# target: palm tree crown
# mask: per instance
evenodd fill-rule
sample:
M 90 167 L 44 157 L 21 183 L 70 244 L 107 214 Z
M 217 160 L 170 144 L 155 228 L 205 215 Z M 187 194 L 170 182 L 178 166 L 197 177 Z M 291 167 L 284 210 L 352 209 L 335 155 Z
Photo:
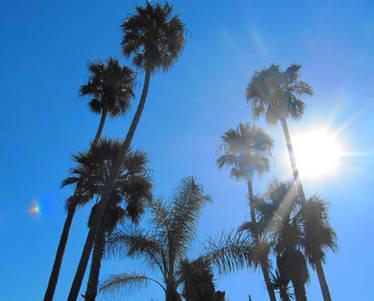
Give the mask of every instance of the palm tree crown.
M 103 113 L 105 111 L 109 113 L 111 117 L 115 117 L 126 112 L 130 106 L 130 101 L 134 96 L 133 87 L 134 89 L 134 80 L 135 76 L 133 71 L 128 66 L 121 67 L 118 60 L 113 58 L 109 58 L 106 64 L 99 59 L 92 63 L 90 63 L 88 67 L 92 74 L 89 79 L 87 84 L 81 86 L 80 93 L 83 96 L 91 96 L 92 98 L 88 103 L 92 112 L 99 114 Z
M 221 138 L 222 142 L 220 149 L 223 153 L 217 160 L 218 166 L 221 169 L 224 165 L 232 167 L 230 176 L 239 180 L 251 180 L 256 172 L 259 176 L 269 169 L 269 158 L 271 155 L 271 149 L 273 145 L 273 140 L 262 129 L 255 126 L 252 126 L 248 123 L 244 124 L 240 123 L 236 129 L 231 129 L 224 134 Z
M 267 122 L 270 124 L 275 124 L 282 118 L 286 119 L 290 117 L 297 119 L 303 114 L 304 108 L 304 102 L 299 99 L 298 96 L 305 95 L 312 95 L 313 93 L 311 86 L 304 82 L 298 80 L 300 67 L 302 66 L 293 64 L 284 71 L 282 71 L 278 65 L 273 64 L 267 69 L 255 73 L 247 87 L 246 95 L 248 101 L 252 100 L 252 110 L 253 114 L 256 118 L 263 114 L 265 114 Z
M 171 6 L 166 2 L 163 7 L 158 3 L 153 7 L 148 1 L 145 7 L 136 7 L 137 13 L 127 18 L 121 25 L 124 34 L 122 42 L 122 48 L 123 54 L 127 57 L 132 56 L 134 65 L 145 70 L 154 71 L 162 67 L 166 72 L 178 57 L 179 53 L 184 47 L 184 25 L 181 21 L 178 15 L 172 15 L 173 6 Z

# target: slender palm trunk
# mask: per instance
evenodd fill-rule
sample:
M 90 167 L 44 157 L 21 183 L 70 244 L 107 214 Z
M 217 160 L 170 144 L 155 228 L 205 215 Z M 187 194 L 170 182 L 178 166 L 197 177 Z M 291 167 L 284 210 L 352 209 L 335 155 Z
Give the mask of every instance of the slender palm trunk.
M 91 264 L 90 273 L 85 296 L 84 296 L 86 301 L 95 301 L 97 294 L 97 290 L 99 281 L 99 277 L 102 259 L 103 259 L 105 246 L 105 230 L 102 224 L 96 237 L 93 251 L 92 260 Z
M 52 271 L 49 280 L 47 289 L 44 297 L 44 301 L 51 301 L 53 298 L 58 279 L 60 269 L 68 237 L 73 218 L 76 210 L 76 206 L 72 206 L 68 211 L 68 215 L 67 215 L 62 233 L 60 239 Z
M 306 200 L 305 195 L 302 184 L 300 180 L 299 173 L 297 167 L 293 149 L 291 141 L 291 138 L 288 129 L 287 123 L 285 118 L 280 118 L 282 126 L 285 136 L 287 144 L 288 151 L 292 168 L 294 179 L 295 182 L 297 186 L 303 202 Z M 329 290 L 326 279 L 325 279 L 322 265 L 320 262 L 316 265 L 317 267 L 317 272 L 324 301 L 331 301 L 331 297 L 329 291 Z
M 266 285 L 267 290 L 271 301 L 276 301 L 275 293 L 274 292 L 269 275 L 268 270 L 265 263 L 262 262 L 260 265 Z M 247 184 L 248 188 L 249 200 L 250 211 L 251 219 L 252 223 L 256 223 L 256 218 L 254 208 L 254 197 L 253 193 L 252 182 L 248 180 Z M 258 242 L 258 239 L 257 235 L 254 235 L 254 240 Z
M 69 233 L 74 215 L 75 215 L 76 207 L 74 206 L 73 208 L 68 210 L 68 213 L 60 239 L 52 271 L 49 280 L 46 292 L 44 297 L 44 301 L 52 301 L 57 284 L 59 274 L 67 242 Z M 104 109 L 103 111 L 98 129 L 94 139 L 91 145 L 91 148 L 96 145 L 101 136 L 106 117 L 108 111 Z
M 331 301 L 331 296 L 329 290 L 329 288 L 327 284 L 323 268 L 321 263 L 319 260 L 316 265 L 316 269 L 320 285 L 324 300 L 327 301 Z
M 121 151 L 119 155 L 116 159 L 111 171 L 109 179 L 104 188 L 100 202 L 94 216 L 93 224 L 89 231 L 75 276 L 72 284 L 68 298 L 68 301 L 75 301 L 77 298 L 87 266 L 88 261 L 96 235 L 104 213 L 109 203 L 114 183 L 120 172 L 121 167 L 126 154 L 128 151 L 133 137 L 141 116 L 145 103 L 148 91 L 151 73 L 147 68 L 145 75 L 145 79 L 142 93 L 137 110 L 133 119 L 126 137 L 121 147 Z
M 288 151 L 291 165 L 295 184 L 301 197 L 302 197 L 302 201 L 305 201 L 305 195 L 303 187 L 300 180 L 299 173 L 298 169 L 297 168 L 296 161 L 290 136 L 286 119 L 282 117 L 280 120 L 281 120 L 282 127 L 284 132 Z
M 307 301 L 305 286 L 305 284 L 300 281 L 299 281 L 296 279 L 292 279 L 292 281 L 294 289 L 294 293 L 296 301 Z
M 272 301 L 276 301 L 276 298 L 272 284 L 269 276 L 268 269 L 266 266 L 266 264 L 262 262 L 261 264 L 260 264 L 263 275 L 270 300 Z
M 250 211 L 251 220 L 254 224 L 256 222 L 256 218 L 254 208 L 254 197 L 253 193 L 252 182 L 249 180 L 247 183 L 249 199 L 249 203 Z
M 103 128 L 105 123 L 107 112 L 107 110 L 105 109 L 103 109 L 99 126 L 95 137 L 92 143 L 93 146 L 97 146 L 96 145 L 101 136 Z

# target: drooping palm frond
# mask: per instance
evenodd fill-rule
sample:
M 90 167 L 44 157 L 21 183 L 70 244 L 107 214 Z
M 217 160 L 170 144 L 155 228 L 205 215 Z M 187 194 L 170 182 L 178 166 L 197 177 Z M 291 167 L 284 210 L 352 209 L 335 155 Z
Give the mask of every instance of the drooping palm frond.
M 189 244 L 196 236 L 197 220 L 205 203 L 210 200 L 210 196 L 203 193 L 203 189 L 202 185 L 198 184 L 195 178 L 191 177 L 187 177 L 182 180 L 181 186 L 179 186 L 175 195 L 175 200 L 171 208 L 168 230 L 168 249 L 173 258 L 172 260 L 184 257 L 184 251 Z
M 162 254 L 164 254 L 163 247 L 154 235 L 150 234 L 143 230 L 139 229 L 136 229 L 132 231 L 125 231 L 117 230 L 109 237 L 107 241 L 106 250 L 107 256 L 112 256 L 123 257 L 128 256 L 134 258 L 139 258 L 143 259 L 147 262 L 152 266 L 156 265 L 163 271 L 164 271 Z
M 301 212 L 303 227 L 304 239 L 302 244 L 306 257 L 311 265 L 315 267 L 316 263 L 321 262 L 325 262 L 326 250 L 329 249 L 335 252 L 337 248 L 337 243 L 336 234 L 330 225 L 328 219 L 328 210 L 326 201 L 317 196 L 313 196 L 303 204 Z
M 100 286 L 100 291 L 104 293 L 111 293 L 115 292 L 117 293 L 123 290 L 130 291 L 135 289 L 139 289 L 147 286 L 150 281 L 157 283 L 165 292 L 165 287 L 161 283 L 154 279 L 145 275 L 134 273 L 133 274 L 123 273 L 124 274 L 114 275 L 110 276 L 107 280 L 103 281 Z
M 289 291 L 290 289 L 289 285 L 290 279 L 286 278 L 282 275 L 280 273 L 278 269 L 275 272 L 275 274 L 271 273 L 271 280 L 273 288 L 278 291 L 279 294 L 282 301 L 289 301 L 293 300 L 293 294 Z
M 217 269 L 219 273 L 224 273 L 249 268 L 253 266 L 252 245 L 247 240 L 243 239 L 241 235 L 237 232 L 227 232 L 229 233 L 222 232 L 219 236 L 210 238 L 205 248 L 201 257 L 208 261 L 213 267 Z

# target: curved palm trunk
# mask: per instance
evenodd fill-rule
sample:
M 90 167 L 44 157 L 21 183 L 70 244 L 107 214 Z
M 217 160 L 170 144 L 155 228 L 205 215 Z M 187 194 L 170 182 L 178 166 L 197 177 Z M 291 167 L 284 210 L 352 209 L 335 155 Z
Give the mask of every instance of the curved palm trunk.
M 106 109 L 103 109 L 101 118 L 99 126 L 95 137 L 92 143 L 92 146 L 96 146 L 97 143 L 101 136 L 104 125 L 106 119 L 107 111 Z
M 269 275 L 268 270 L 265 264 L 263 263 L 260 264 L 263 275 L 270 300 L 272 301 L 276 301 L 276 299 L 274 291 Z
M 91 265 L 89 279 L 87 285 L 86 293 L 84 297 L 86 301 L 95 301 L 97 294 L 97 290 L 99 281 L 99 277 L 102 259 L 103 259 L 105 246 L 105 233 L 103 225 L 101 225 L 96 238 L 94 247 L 93 252 Z
M 272 286 L 270 278 L 266 264 L 262 262 L 260 265 L 262 271 L 269 297 L 271 301 L 276 301 L 274 290 Z M 248 186 L 249 202 L 250 209 L 251 221 L 256 224 L 256 218 L 255 214 L 253 200 L 254 202 L 254 197 L 253 193 L 252 182 L 248 180 L 247 185 Z M 257 235 L 253 238 L 258 241 Z
M 296 164 L 296 160 L 294 154 L 290 135 L 288 129 L 287 123 L 285 118 L 280 118 L 282 126 L 285 136 L 287 144 L 288 151 L 292 168 L 294 179 L 295 182 L 298 188 L 300 194 L 302 198 L 302 202 L 306 200 L 305 195 L 302 184 L 299 177 L 299 173 Z M 329 291 L 328 285 L 324 275 L 322 264 L 319 262 L 316 266 L 319 281 L 324 301 L 331 301 L 331 297 Z
M 119 174 L 125 155 L 129 149 L 133 137 L 142 113 L 145 103 L 148 91 L 151 73 L 148 68 L 145 73 L 145 78 L 143 90 L 137 110 L 133 119 L 126 137 L 121 147 L 121 151 L 112 168 L 109 179 L 104 188 L 101 200 L 96 211 L 93 222 L 93 226 L 90 228 L 76 273 L 72 284 L 68 298 L 68 301 L 76 301 L 87 266 L 89 257 L 91 252 L 95 237 L 98 231 L 98 227 L 101 223 L 103 215 L 109 203 L 111 194 L 115 181 Z
M 68 238 L 69 233 L 74 215 L 75 215 L 76 207 L 69 210 L 60 239 L 54 263 L 51 274 L 49 280 L 46 292 L 44 297 L 44 301 L 52 301 L 57 284 L 62 261 Z M 107 110 L 103 110 L 99 126 L 97 132 L 93 141 L 91 145 L 91 148 L 96 145 L 99 140 L 101 136 L 107 114 Z
M 329 288 L 327 284 L 323 268 L 321 263 L 320 261 L 316 263 L 316 269 L 320 285 L 324 300 L 327 301 L 331 301 L 331 296 L 329 290 Z
M 44 297 L 44 301 L 51 301 L 53 298 L 58 279 L 59 274 L 63 257 L 70 229 L 74 215 L 76 210 L 76 206 L 72 206 L 74 207 L 69 208 L 67 217 L 66 218 L 64 226 L 60 239 L 52 271 L 49 280 L 47 289 Z

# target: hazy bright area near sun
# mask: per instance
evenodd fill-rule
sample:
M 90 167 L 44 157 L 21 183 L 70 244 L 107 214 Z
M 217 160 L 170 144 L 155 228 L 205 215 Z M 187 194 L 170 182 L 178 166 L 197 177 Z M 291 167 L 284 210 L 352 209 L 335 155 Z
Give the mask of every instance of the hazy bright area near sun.
M 314 96 L 302 98 L 306 102 L 305 112 L 300 120 L 288 122 L 305 191 L 308 196 L 315 194 L 329 201 L 330 221 L 338 236 L 338 253 L 328 253 L 325 271 L 333 300 L 369 300 L 371 294 L 374 244 L 370 238 L 374 224 L 373 216 L 374 118 L 373 108 L 374 50 L 374 1 L 187 1 L 171 1 L 187 28 L 185 48 L 177 62 L 168 73 L 159 72 L 152 77 L 146 106 L 131 146 L 149 154 L 155 196 L 170 199 L 181 178 L 190 175 L 198 178 L 212 198 L 212 202 L 206 205 L 199 222 L 198 239 L 191 249 L 191 257 L 197 256 L 203 243 L 211 235 L 236 228 L 249 217 L 246 184 L 229 178 L 229 171 L 217 169 L 218 146 L 221 134 L 243 122 L 253 122 L 245 97 L 245 89 L 254 72 L 267 68 L 273 63 L 280 65 L 283 70 L 293 63 L 301 64 L 301 79 L 313 86 Z M 0 248 L 1 284 L 0 300 L 41 300 L 44 295 L 66 213 L 63 205 L 73 190 L 60 188 L 61 181 L 69 175 L 72 154 L 87 150 L 97 128 L 99 117 L 89 112 L 86 99 L 78 97 L 79 87 L 88 80 L 87 61 L 117 56 L 124 65 L 130 63 L 121 56 L 120 46 L 121 36 L 120 23 L 144 1 L 15 1 L 2 1 L 0 13 L 0 56 L 2 60 L 0 71 L 2 114 L 0 121 L 0 159 L 2 164 L 0 214 L 0 234 L 4 242 Z M 90 211 L 88 207 L 78 211 L 72 227 L 54 300 L 66 300 L 87 233 L 87 219 Z M 225 291 L 230 301 L 248 300 L 248 294 L 255 301 L 265 300 L 267 296 L 261 271 L 215 275 L 217 289 Z M 262 178 L 254 180 L 254 193 L 263 194 L 270 179 L 290 180 L 292 175 L 281 126 L 270 127 L 261 120 L 255 123 L 266 130 L 275 141 L 271 171 Z M 135 100 L 128 116 L 106 121 L 104 136 L 123 139 L 135 110 L 141 91 L 144 74 L 140 73 Z M 147 266 L 129 259 L 119 260 L 104 261 L 101 273 L 102 277 L 123 272 L 147 270 Z M 164 300 L 160 287 L 151 286 L 124 296 L 126 300 Z M 311 269 L 311 280 L 307 288 L 308 300 L 323 300 L 315 272 Z M 149 271 L 154 277 L 158 277 L 157 271 Z M 87 275 L 81 289 L 86 288 Z

